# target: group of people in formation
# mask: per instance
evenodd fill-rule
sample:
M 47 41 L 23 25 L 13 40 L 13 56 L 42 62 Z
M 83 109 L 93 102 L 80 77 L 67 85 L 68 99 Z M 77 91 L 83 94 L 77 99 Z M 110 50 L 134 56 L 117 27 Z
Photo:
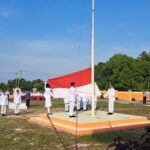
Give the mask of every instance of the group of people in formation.
M 72 82 L 71 84 L 70 82 L 70 87 L 68 90 L 68 96 L 64 99 L 65 109 L 66 112 L 69 112 L 69 117 L 76 117 L 75 112 L 75 106 L 78 111 L 82 109 L 85 110 L 89 110 L 87 109 L 91 108 L 91 100 L 90 96 L 84 97 L 80 97 L 77 93 L 74 82 Z M 44 87 L 45 91 L 44 94 L 45 102 L 45 106 L 47 109 L 47 113 L 48 115 L 52 115 L 51 108 L 52 105 L 51 98 L 55 96 L 54 95 L 52 90 L 47 82 L 45 82 L 45 86 Z M 112 115 L 114 111 L 115 94 L 115 90 L 111 84 L 110 87 L 107 92 L 104 96 L 109 98 L 108 109 L 109 107 L 108 115 Z M 9 92 L 7 91 L 5 92 L 0 92 L 0 99 L 1 111 L 1 115 L 4 116 L 6 115 L 6 110 L 8 105 L 9 99 Z M 14 111 L 15 115 L 19 115 L 19 107 L 21 103 L 21 89 L 18 87 L 17 86 L 14 90 L 13 94 L 14 100 L 14 107 L 15 105 Z M 27 108 L 29 108 L 30 98 L 30 93 L 27 92 L 26 97 L 26 104 Z M 97 96 L 95 96 L 94 103 L 94 108 L 96 111 L 97 105 Z
M 82 109 L 84 110 L 88 110 L 91 106 L 91 100 L 90 96 L 84 97 L 80 97 L 77 93 L 74 82 L 72 82 L 71 84 L 70 82 L 70 87 L 68 91 L 68 95 L 65 99 L 64 97 L 65 111 L 68 112 L 69 112 L 69 117 L 76 117 L 75 110 L 74 112 L 76 106 L 76 110 L 78 110 L 78 111 Z M 53 91 L 51 89 L 49 84 L 45 82 L 45 91 L 44 95 L 45 99 L 45 106 L 47 109 L 47 115 L 52 115 L 51 109 L 50 109 L 52 105 L 51 101 L 51 97 L 54 97 Z M 109 98 L 108 109 L 109 107 L 108 115 L 112 115 L 114 111 L 115 94 L 115 90 L 111 84 L 107 92 L 104 96 L 105 98 L 107 97 Z M 97 105 L 97 96 L 95 96 L 94 103 L 94 108 L 96 111 Z
M 74 109 L 76 105 L 76 110 L 78 111 L 82 109 L 85 111 L 89 109 L 87 108 L 91 108 L 91 98 L 90 96 L 84 97 L 80 97 L 77 93 L 75 87 L 75 83 L 73 82 L 71 83 L 70 84 L 70 88 L 68 94 L 68 98 L 67 96 L 64 100 L 65 106 L 65 111 L 68 112 L 69 112 L 69 117 L 76 117 L 74 110 Z M 109 98 L 108 109 L 109 107 L 108 115 L 112 115 L 114 111 L 115 94 L 115 90 L 111 84 L 107 92 L 104 96 L 105 98 L 107 97 Z M 94 110 L 96 110 L 97 106 L 97 95 L 95 95 L 94 100 Z
M 79 111 L 82 109 L 85 111 L 91 108 L 91 97 L 89 96 L 85 96 L 81 97 L 77 92 L 75 87 L 75 83 L 73 82 L 71 83 L 70 84 L 70 88 L 68 92 L 68 96 L 65 98 L 64 99 L 65 108 L 65 112 L 69 112 L 69 117 L 76 117 L 75 114 L 74 109 L 76 106 L 76 110 Z M 97 96 L 95 96 L 94 101 L 94 108 L 96 111 L 97 105 Z
M 0 99 L 1 111 L 1 115 L 4 116 L 6 115 L 6 112 L 9 101 L 9 95 L 10 95 L 9 91 L 5 91 L 7 92 L 3 91 L 3 93 L 1 90 L 0 95 Z M 14 98 L 14 104 L 15 108 L 14 109 L 15 115 L 19 115 L 19 107 L 21 103 L 21 91 L 19 87 L 18 87 L 16 88 L 15 89 L 13 94 Z

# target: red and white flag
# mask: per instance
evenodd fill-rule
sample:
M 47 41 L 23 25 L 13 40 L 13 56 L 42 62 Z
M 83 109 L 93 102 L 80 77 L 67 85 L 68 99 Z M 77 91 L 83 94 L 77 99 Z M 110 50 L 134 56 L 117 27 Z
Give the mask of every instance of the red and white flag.
M 65 75 L 54 78 L 48 79 L 48 83 L 49 83 L 53 91 L 55 98 L 63 98 L 67 97 L 68 93 L 68 89 L 70 88 L 70 83 L 73 82 L 75 83 L 75 87 L 77 92 L 81 97 L 90 96 L 91 94 L 91 68 L 86 68 L 88 69 L 80 70 L 80 71 Z M 100 95 L 100 91 L 96 83 L 95 84 L 95 95 Z

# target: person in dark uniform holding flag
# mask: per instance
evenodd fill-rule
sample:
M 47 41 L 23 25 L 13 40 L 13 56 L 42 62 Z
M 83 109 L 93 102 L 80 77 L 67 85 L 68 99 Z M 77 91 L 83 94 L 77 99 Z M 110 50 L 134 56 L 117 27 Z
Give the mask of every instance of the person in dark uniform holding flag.
M 25 96 L 26 100 L 26 104 L 28 110 L 30 106 L 31 93 L 28 91 L 27 91 Z

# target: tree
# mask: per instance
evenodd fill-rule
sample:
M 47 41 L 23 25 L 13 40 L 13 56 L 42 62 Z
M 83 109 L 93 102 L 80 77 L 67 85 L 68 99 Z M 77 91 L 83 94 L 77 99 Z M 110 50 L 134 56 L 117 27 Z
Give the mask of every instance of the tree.
M 44 82 L 42 80 L 38 79 L 37 80 L 33 80 L 32 83 L 32 88 L 35 88 L 39 91 L 44 91 Z
M 101 63 L 103 62 L 98 63 L 95 67 L 95 79 L 100 89 L 107 89 L 109 84 L 111 83 L 116 89 L 121 90 L 130 90 L 128 89 L 135 90 L 143 90 L 144 87 L 145 89 L 150 80 L 150 53 L 142 52 L 139 56 L 138 58 L 129 57 L 128 55 L 120 54 L 116 54 L 111 57 L 106 63 Z
M 43 81 L 39 79 L 31 81 L 26 80 L 22 78 L 19 80 L 19 86 L 23 92 L 30 91 L 32 91 L 33 87 L 34 88 L 38 89 L 36 90 L 42 92 L 44 91 L 44 83 Z M 12 94 L 13 92 L 13 90 L 16 86 L 16 79 L 12 79 L 14 80 L 7 80 L 9 81 L 5 84 L 6 83 L 0 83 L 0 90 L 9 90 Z

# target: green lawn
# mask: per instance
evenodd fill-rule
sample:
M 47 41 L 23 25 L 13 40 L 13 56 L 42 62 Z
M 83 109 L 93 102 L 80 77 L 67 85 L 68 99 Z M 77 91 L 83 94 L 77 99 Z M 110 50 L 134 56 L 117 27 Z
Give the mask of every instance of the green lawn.
M 62 150 L 66 148 L 66 149 L 71 150 L 75 149 L 75 137 L 72 135 L 59 131 L 59 134 L 65 146 L 64 145 L 64 148 L 62 143 L 58 138 L 55 131 L 51 128 L 48 128 L 28 122 L 28 118 L 33 115 L 46 112 L 43 101 L 31 101 L 31 108 L 25 112 L 26 111 L 23 111 L 21 116 L 16 116 L 12 114 L 6 117 L 0 117 L 0 150 Z M 145 132 L 144 128 L 140 128 L 138 129 L 134 129 L 122 131 L 114 131 L 107 133 L 103 133 L 95 135 L 84 136 L 76 138 L 79 144 L 78 150 L 105 150 L 108 145 L 114 141 L 112 140 L 118 136 L 122 136 L 125 139 L 133 139 L 141 141 L 140 136 Z M 142 105 L 143 104 L 124 104 L 116 103 L 115 106 L 115 112 L 145 116 L 149 115 L 150 109 L 150 108 Z M 54 100 L 53 103 L 53 111 L 62 111 L 64 106 L 63 101 L 61 100 Z M 107 101 L 99 101 L 98 104 L 99 109 L 107 111 Z M 9 114 L 13 112 L 9 110 Z

